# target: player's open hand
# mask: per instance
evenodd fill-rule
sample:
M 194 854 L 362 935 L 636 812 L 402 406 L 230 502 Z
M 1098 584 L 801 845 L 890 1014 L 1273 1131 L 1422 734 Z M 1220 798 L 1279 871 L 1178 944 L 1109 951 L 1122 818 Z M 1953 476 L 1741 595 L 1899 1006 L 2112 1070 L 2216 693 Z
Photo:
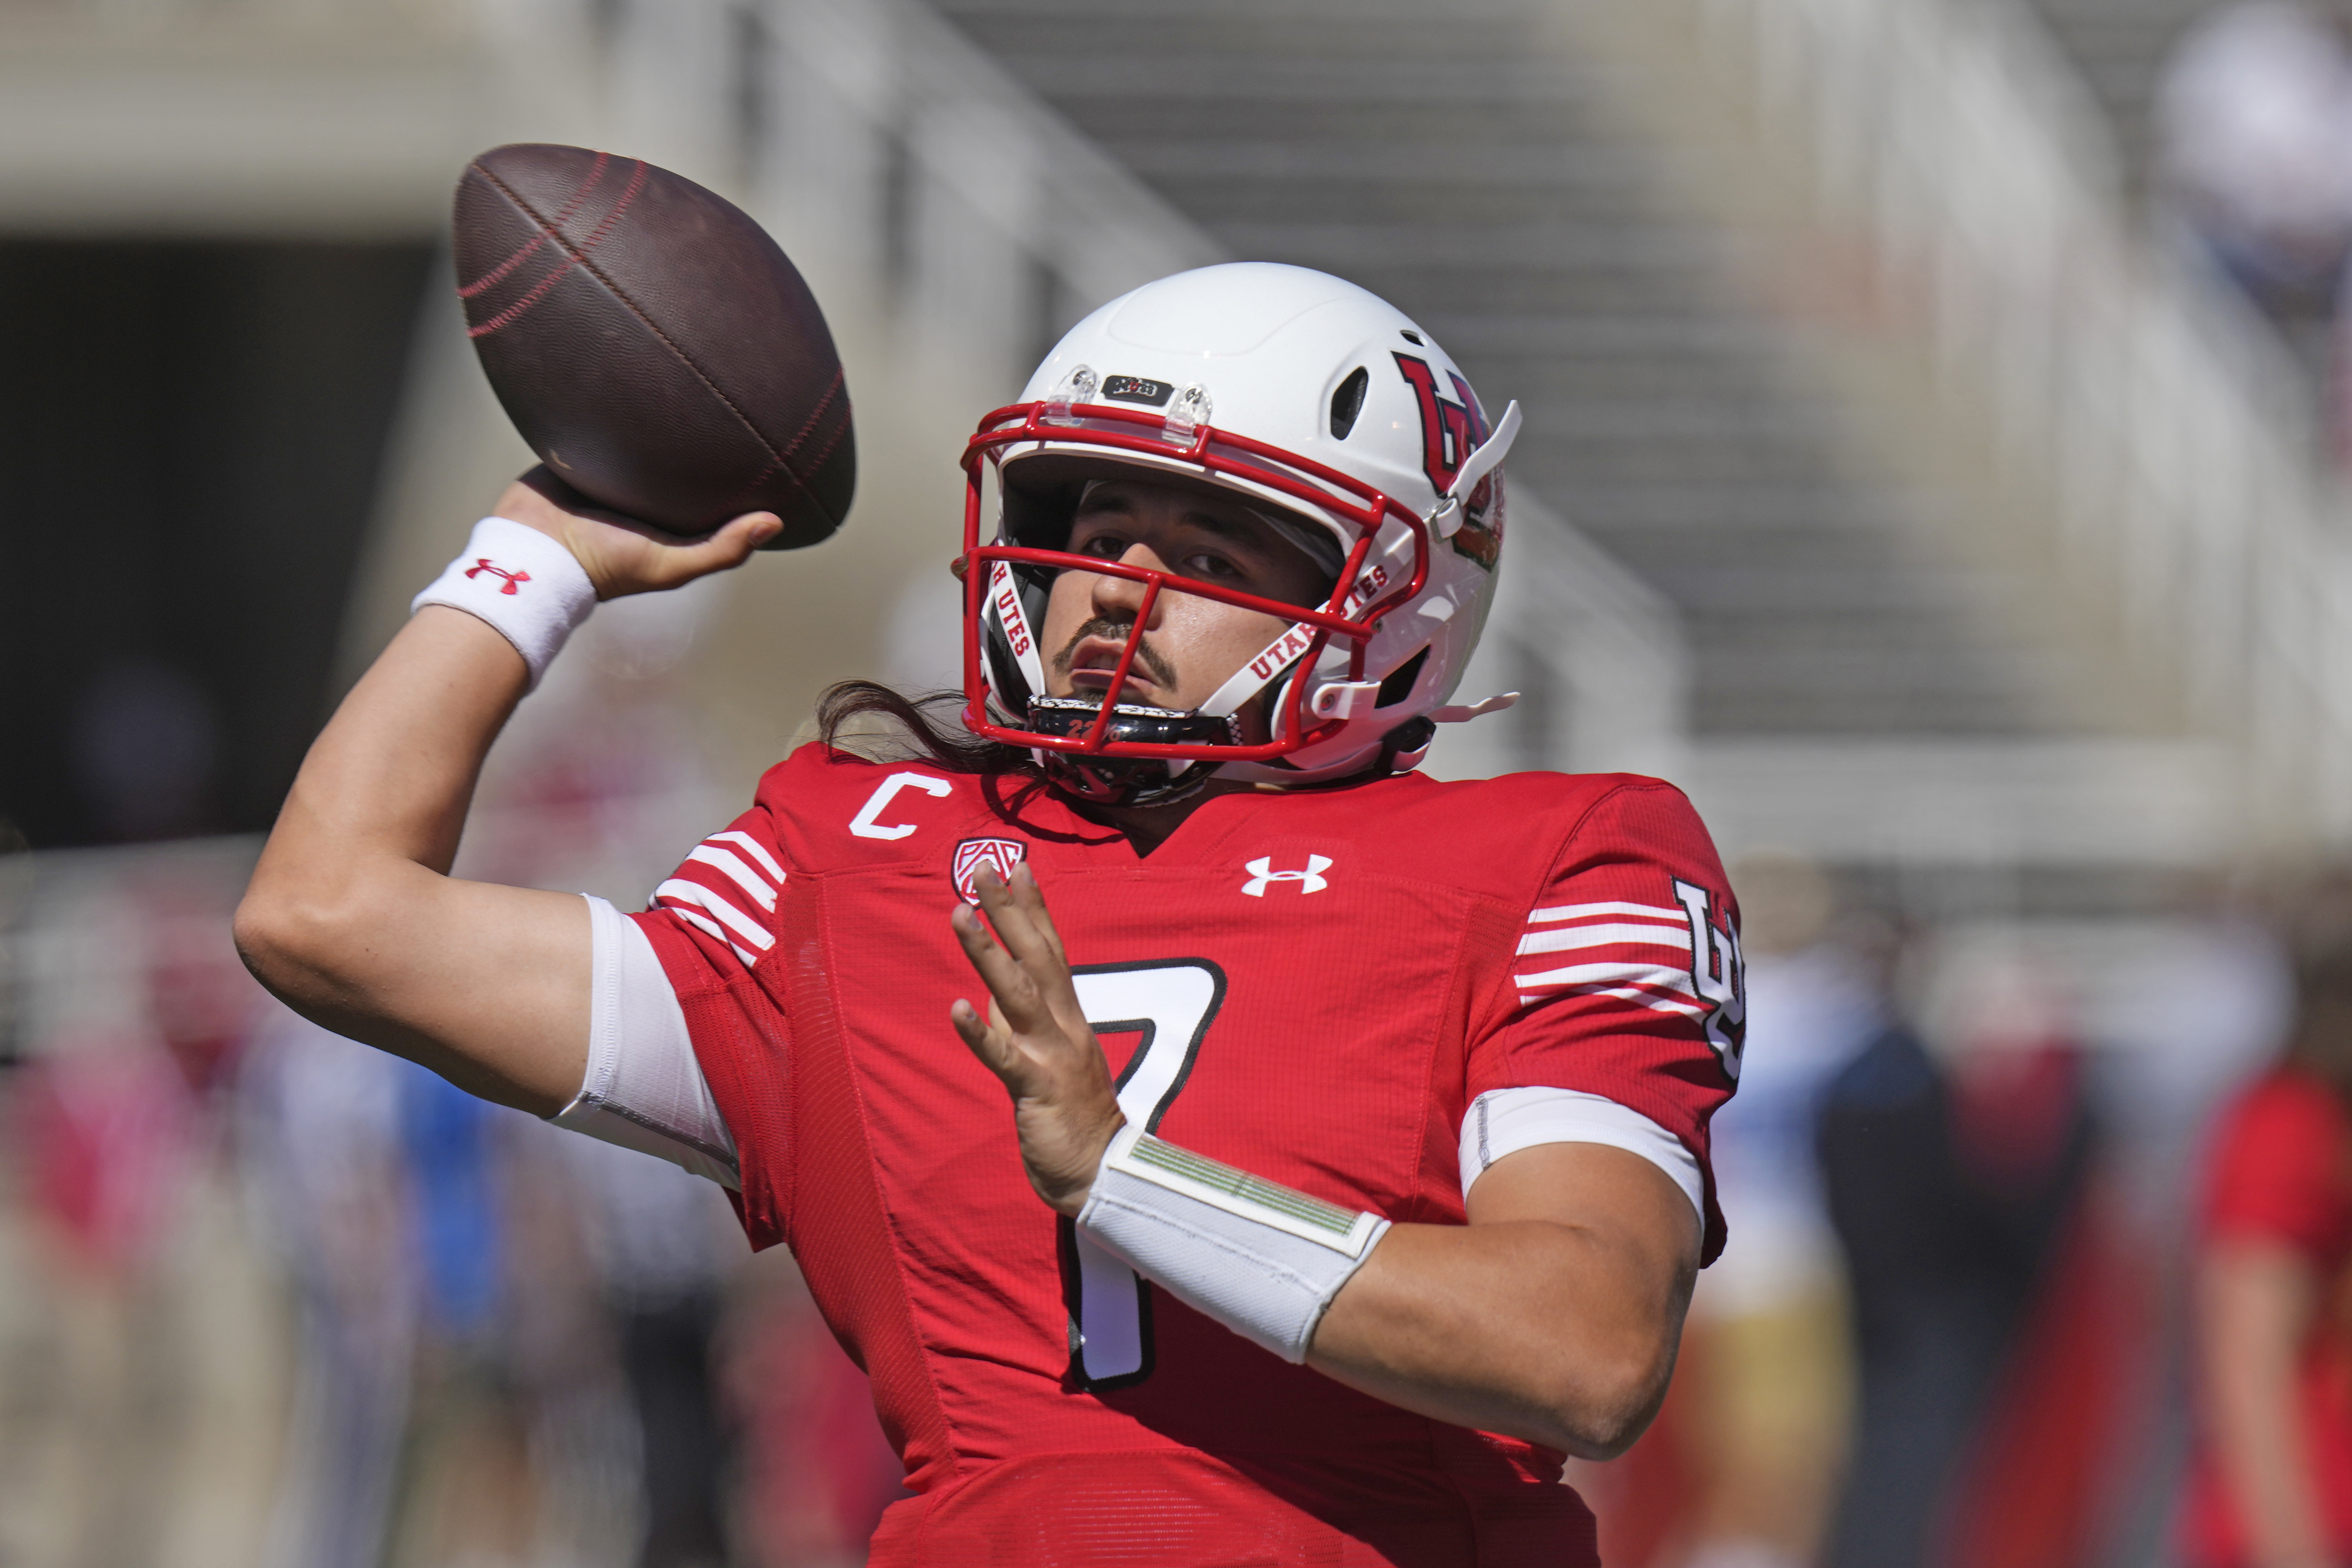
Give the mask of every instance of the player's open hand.
M 992 998 L 986 1020 L 966 999 L 954 1003 L 950 1020 L 966 1045 L 1012 1093 L 1021 1152 L 1032 1186 L 1056 1211 L 1074 1216 L 1084 1207 L 1104 1151 L 1123 1122 L 1104 1054 L 1079 1006 L 1065 952 L 1030 868 L 1024 863 L 1007 882 L 983 866 L 973 883 L 988 922 L 968 906 L 958 906 L 950 923 Z
M 632 594 L 676 587 L 709 574 L 740 565 L 758 545 L 774 535 L 783 525 L 773 512 L 760 511 L 739 516 L 710 533 L 693 538 L 672 534 L 595 507 L 541 465 L 527 472 L 507 489 L 497 504 L 496 514 L 550 534 L 566 546 L 588 574 L 600 601 Z

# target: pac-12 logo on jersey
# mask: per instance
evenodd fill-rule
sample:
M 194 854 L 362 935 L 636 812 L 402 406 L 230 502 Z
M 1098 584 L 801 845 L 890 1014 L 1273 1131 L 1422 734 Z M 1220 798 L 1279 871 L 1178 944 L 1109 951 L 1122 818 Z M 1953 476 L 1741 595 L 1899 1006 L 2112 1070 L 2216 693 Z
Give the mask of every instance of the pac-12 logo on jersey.
M 985 837 L 962 840 L 954 847 L 951 875 L 957 890 L 966 902 L 976 906 L 980 900 L 973 883 L 978 871 L 982 865 L 992 867 L 1000 879 L 1009 879 L 1013 869 L 1025 858 L 1026 846 L 1023 840 L 999 837 Z
M 1442 396 L 1433 369 L 1426 361 L 1397 351 L 1393 355 L 1404 378 L 1413 389 L 1422 416 L 1424 474 L 1441 498 L 1448 491 L 1465 461 L 1489 436 L 1488 426 L 1470 385 L 1458 374 L 1447 373 L 1458 403 Z M 1450 539 L 1455 551 L 1490 571 L 1498 562 L 1503 534 L 1501 477 L 1497 470 L 1484 477 L 1464 503 L 1464 521 Z

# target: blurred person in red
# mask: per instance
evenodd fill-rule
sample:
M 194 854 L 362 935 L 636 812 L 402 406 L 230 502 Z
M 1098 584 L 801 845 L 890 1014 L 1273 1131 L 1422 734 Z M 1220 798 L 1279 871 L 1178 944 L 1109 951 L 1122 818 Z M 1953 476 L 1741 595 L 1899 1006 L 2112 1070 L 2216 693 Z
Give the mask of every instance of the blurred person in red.
M 2313 1568 L 2352 1562 L 2352 877 L 2338 871 L 2303 903 L 2288 934 L 2298 1005 L 2281 1060 L 2246 1088 L 2221 1115 L 2207 1156 L 2194 1302 L 2200 1429 L 2185 1523 L 2185 1557 L 2200 1568 Z
M 108 859 L 58 875 L 24 943 L 33 954 L 21 1003 L 30 1055 L 7 1085 L 0 1124 L 26 1246 L 10 1285 L 0 1406 L 13 1412 L 6 1434 L 18 1460 L 0 1494 L 0 1560 L 56 1551 L 79 1561 L 148 1561 L 166 1541 L 200 1538 L 229 1561 L 261 1531 L 276 1424 L 265 1275 L 236 1198 L 232 1144 L 217 1115 L 216 1090 L 259 996 L 224 937 L 227 879 L 167 861 Z

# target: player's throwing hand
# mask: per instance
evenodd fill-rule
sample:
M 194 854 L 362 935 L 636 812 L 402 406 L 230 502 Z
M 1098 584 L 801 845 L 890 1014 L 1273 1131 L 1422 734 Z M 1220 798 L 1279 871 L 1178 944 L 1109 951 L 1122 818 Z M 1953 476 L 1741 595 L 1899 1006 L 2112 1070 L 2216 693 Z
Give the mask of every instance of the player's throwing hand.
M 972 884 L 989 920 L 961 903 L 950 919 L 955 935 L 992 996 L 986 1021 L 968 1000 L 957 999 L 950 1010 L 951 1021 L 969 1049 L 999 1078 L 1013 1096 L 1021 1150 L 1030 1183 L 1045 1202 L 1071 1217 L 1084 1208 L 1105 1149 L 1123 1123 L 1105 1057 L 1079 1005 L 1065 952 L 1029 867 L 1017 866 L 1009 883 L 984 867 Z
M 747 512 L 701 538 L 689 539 L 654 529 L 617 513 L 597 508 L 542 466 L 528 471 L 509 487 L 498 502 L 496 515 L 547 533 L 566 546 L 590 577 L 599 601 L 638 593 L 672 588 L 714 572 L 739 566 L 758 545 L 773 537 L 783 525 L 772 511 Z

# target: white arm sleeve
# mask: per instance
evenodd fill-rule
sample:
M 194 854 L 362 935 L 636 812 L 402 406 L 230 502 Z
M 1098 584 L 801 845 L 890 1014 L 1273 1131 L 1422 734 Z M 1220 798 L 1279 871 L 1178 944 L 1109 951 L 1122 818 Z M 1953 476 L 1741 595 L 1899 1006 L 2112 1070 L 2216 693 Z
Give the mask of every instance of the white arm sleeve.
M 1651 1162 L 1678 1184 L 1705 1224 L 1703 1181 L 1697 1160 L 1682 1142 L 1649 1118 L 1601 1096 L 1555 1088 L 1529 1087 L 1488 1091 L 1476 1098 L 1465 1118 L 1460 1139 L 1460 1173 L 1465 1201 L 1476 1180 L 1497 1161 L 1522 1149 L 1548 1143 L 1585 1142 L 1618 1147 Z
M 641 929 L 604 899 L 587 896 L 592 920 L 592 1006 L 587 1070 L 581 1092 L 553 1121 L 556 1125 L 667 1160 L 730 1189 L 740 1189 L 737 1147 L 716 1106 L 694 1051 L 683 1013 L 649 940 Z

